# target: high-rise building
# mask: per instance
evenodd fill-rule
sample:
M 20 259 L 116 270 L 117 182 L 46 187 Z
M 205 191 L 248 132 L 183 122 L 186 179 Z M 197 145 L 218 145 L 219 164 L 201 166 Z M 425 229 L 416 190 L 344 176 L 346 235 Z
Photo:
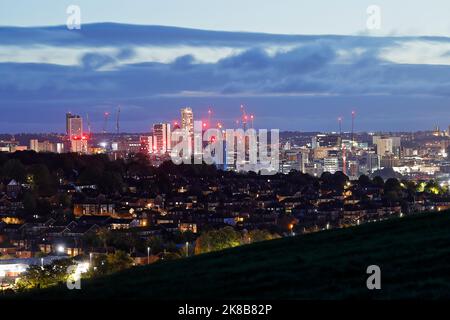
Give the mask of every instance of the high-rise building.
M 302 173 L 304 169 L 303 162 L 303 154 L 301 151 L 297 150 L 283 150 L 281 153 L 281 166 L 280 171 L 283 173 L 288 173 L 292 170 L 301 171 Z
M 151 153 L 153 149 L 153 137 L 151 136 L 141 136 L 140 138 L 140 142 L 141 146 L 140 149 L 140 153 L 147 154 L 147 155 Z
M 396 157 L 392 155 L 384 155 L 386 156 L 382 156 L 380 162 L 380 166 L 383 168 L 392 168 L 398 166 L 399 163 L 399 159 Z
M 30 142 L 30 150 L 32 150 L 36 152 L 40 152 L 39 143 L 40 142 L 36 139 L 31 139 Z
M 127 137 L 125 138 L 120 140 L 117 145 L 117 151 L 122 154 L 123 157 L 128 157 L 131 155 L 139 153 L 141 149 L 141 140 L 134 137 Z
M 329 172 L 333 174 L 338 171 L 340 171 L 342 167 L 340 159 L 337 157 L 329 157 L 324 159 L 324 163 L 323 167 L 325 172 Z
M 181 129 L 184 129 L 188 131 L 191 136 L 194 132 L 194 118 L 192 109 L 188 107 L 181 109 Z
M 153 125 L 153 151 L 157 153 L 165 153 L 171 150 L 171 127 L 170 123 L 159 123 Z
M 87 153 L 88 147 L 88 138 L 83 132 L 83 122 L 82 118 L 78 115 L 74 115 L 70 113 L 66 113 L 66 131 L 69 144 L 69 151 L 76 153 Z
M 366 172 L 368 173 L 372 173 L 375 171 L 380 169 L 380 157 L 378 154 L 368 153 L 366 156 Z
M 359 161 L 355 159 L 351 159 L 353 160 L 348 160 L 346 164 L 347 168 L 347 174 L 351 180 L 357 179 L 359 177 L 360 169 L 359 165 Z
M 400 156 L 401 148 L 401 137 L 391 137 L 373 136 L 373 142 L 377 147 L 377 154 L 382 156 L 387 155 L 391 155 Z
M 70 113 L 66 113 L 66 132 L 69 139 L 76 138 L 81 138 L 83 134 L 83 123 L 82 118 L 78 115 L 74 115 Z

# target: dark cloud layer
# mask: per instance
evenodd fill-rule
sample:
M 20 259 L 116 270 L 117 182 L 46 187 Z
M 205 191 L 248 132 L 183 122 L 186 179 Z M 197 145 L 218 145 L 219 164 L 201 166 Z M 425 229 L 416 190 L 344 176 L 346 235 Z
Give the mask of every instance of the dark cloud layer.
M 81 31 L 69 31 L 62 27 L 22 28 L 0 27 L 0 42 L 6 51 L 9 45 L 28 47 L 39 45 L 51 45 L 63 48 L 92 48 L 81 57 L 78 65 L 68 66 L 40 63 L 0 63 L 0 108 L 3 114 L 0 124 L 9 130 L 14 130 L 14 120 L 17 124 L 17 131 L 21 131 L 19 120 L 24 111 L 29 122 L 42 120 L 42 114 L 63 114 L 69 108 L 75 111 L 99 113 L 120 103 L 133 112 L 124 113 L 123 121 L 128 123 L 130 130 L 139 131 L 146 130 L 141 121 L 164 120 L 162 113 L 155 105 L 179 107 L 193 101 L 201 106 L 214 105 L 223 105 L 221 113 L 232 122 L 235 112 L 226 107 L 226 101 L 245 100 L 257 101 L 266 109 L 266 127 L 278 117 L 281 103 L 290 106 L 285 112 L 285 127 L 292 128 L 290 113 L 296 114 L 294 98 L 301 107 L 306 98 L 317 97 L 314 110 L 317 115 L 328 115 L 335 96 L 350 102 L 352 97 L 364 97 L 364 108 L 378 107 L 381 100 L 384 106 L 398 104 L 390 116 L 401 119 L 411 104 L 400 105 L 410 96 L 419 97 L 424 105 L 438 101 L 439 107 L 450 100 L 450 65 L 397 64 L 386 61 L 380 55 L 382 49 L 396 46 L 407 40 L 425 40 L 440 43 L 450 42 L 447 38 L 407 38 L 348 36 L 293 36 L 246 33 L 217 32 L 165 27 L 137 26 L 110 24 L 84 25 Z M 147 62 L 131 64 L 120 63 L 137 55 L 133 47 L 138 45 L 167 46 L 171 47 L 183 45 L 239 48 L 242 52 L 224 58 L 212 64 L 196 60 L 195 53 L 180 56 L 168 63 Z M 119 49 L 115 54 L 100 53 L 94 49 L 113 46 Z M 267 47 L 289 46 L 285 49 L 268 54 Z M 339 54 L 344 49 L 351 57 L 343 61 Z M 341 113 L 342 104 L 336 99 L 336 115 Z M 390 126 L 396 126 L 395 122 L 387 121 Z M 57 121 L 50 116 L 49 121 Z

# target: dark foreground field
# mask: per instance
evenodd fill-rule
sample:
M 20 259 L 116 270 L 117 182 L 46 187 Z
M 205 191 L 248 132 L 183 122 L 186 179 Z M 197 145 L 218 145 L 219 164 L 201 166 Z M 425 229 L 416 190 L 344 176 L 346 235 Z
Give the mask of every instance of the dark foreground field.
M 166 300 L 175 299 L 336 299 L 346 298 L 369 299 L 413 298 L 450 298 L 450 213 L 428 214 L 363 225 L 358 227 L 330 231 L 254 244 L 220 252 L 144 267 L 135 268 L 122 273 L 101 279 L 83 281 L 81 290 L 69 290 L 64 287 L 31 293 L 31 298 L 70 299 L 76 298 L 91 299 L 117 298 L 122 299 L 146 298 Z M 366 267 L 373 264 L 381 266 L 382 290 L 369 291 L 366 286 Z

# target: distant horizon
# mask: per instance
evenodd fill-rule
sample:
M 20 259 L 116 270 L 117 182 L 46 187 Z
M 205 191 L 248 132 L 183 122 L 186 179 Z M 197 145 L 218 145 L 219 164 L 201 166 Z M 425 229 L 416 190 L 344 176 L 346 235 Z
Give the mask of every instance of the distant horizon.
M 372 131 L 366 131 L 362 130 L 353 132 L 357 135 L 366 134 L 379 134 L 377 133 L 385 134 L 397 134 L 420 133 L 430 133 L 435 131 L 433 129 L 425 130 L 418 129 L 414 131 L 382 131 L 378 130 Z M 13 133 L 7 132 L 0 132 L 0 136 L 4 136 L 6 135 L 10 136 L 31 135 L 65 135 L 65 132 L 50 132 L 17 132 Z M 91 132 L 90 135 L 129 135 L 148 134 L 152 134 L 152 131 L 136 131 L 134 132 L 122 131 L 118 133 L 116 132 Z M 287 133 L 314 134 L 339 134 L 339 131 L 322 131 L 318 130 L 312 131 L 286 130 L 279 129 L 280 134 Z M 342 131 L 341 135 L 350 135 L 352 131 Z M 449 128 L 439 128 L 441 132 L 447 132 Z M 265 128 L 253 128 L 256 130 L 263 129 L 267 129 Z M 223 128 L 226 129 L 236 129 L 234 128 Z

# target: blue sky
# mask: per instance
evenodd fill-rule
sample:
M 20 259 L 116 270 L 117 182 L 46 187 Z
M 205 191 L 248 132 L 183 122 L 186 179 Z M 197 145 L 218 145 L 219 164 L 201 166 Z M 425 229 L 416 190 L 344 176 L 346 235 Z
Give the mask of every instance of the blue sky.
M 151 25 L 162 25 L 226 31 L 245 31 L 296 34 L 340 34 L 347 35 L 365 32 L 366 24 L 366 7 L 375 4 L 381 8 L 383 20 L 381 34 L 420 35 L 450 35 L 450 21 L 447 16 L 450 11 L 450 2 L 446 0 L 435 0 L 428 2 L 417 0 L 344 0 L 340 1 L 318 0 L 313 1 L 297 0 L 231 0 L 223 1 L 201 0 L 169 0 L 165 1 L 153 0 L 107 0 L 42 0 L 38 1 L 20 0 L 2 0 L 0 4 L 0 25 L 31 26 L 56 25 L 64 24 L 66 20 L 65 10 L 68 5 L 75 4 L 81 6 L 83 23 L 104 22 L 114 22 Z
M 153 122 L 177 119 L 182 106 L 190 105 L 199 117 L 206 115 L 206 110 L 212 106 L 216 118 L 231 126 L 239 115 L 239 104 L 245 104 L 248 110 L 256 115 L 256 126 L 308 131 L 337 129 L 336 117 L 344 116 L 344 127 L 352 109 L 357 111 L 357 130 L 404 130 L 427 129 L 437 124 L 444 128 L 450 123 L 450 21 L 447 16 L 450 8 L 450 2 L 437 0 L 427 6 L 418 1 L 377 1 L 381 11 L 381 30 L 366 30 L 366 8 L 375 2 L 369 1 L 248 1 L 127 1 L 125 6 L 123 1 L 41 1 L 1 0 L 0 10 L 0 132 L 64 131 L 64 112 L 69 111 L 90 116 L 94 129 L 101 130 L 103 111 L 113 111 L 120 103 L 122 110 L 122 129 L 129 131 L 147 131 Z M 67 17 L 65 10 L 70 3 L 81 7 L 82 30 L 67 30 L 64 25 Z

